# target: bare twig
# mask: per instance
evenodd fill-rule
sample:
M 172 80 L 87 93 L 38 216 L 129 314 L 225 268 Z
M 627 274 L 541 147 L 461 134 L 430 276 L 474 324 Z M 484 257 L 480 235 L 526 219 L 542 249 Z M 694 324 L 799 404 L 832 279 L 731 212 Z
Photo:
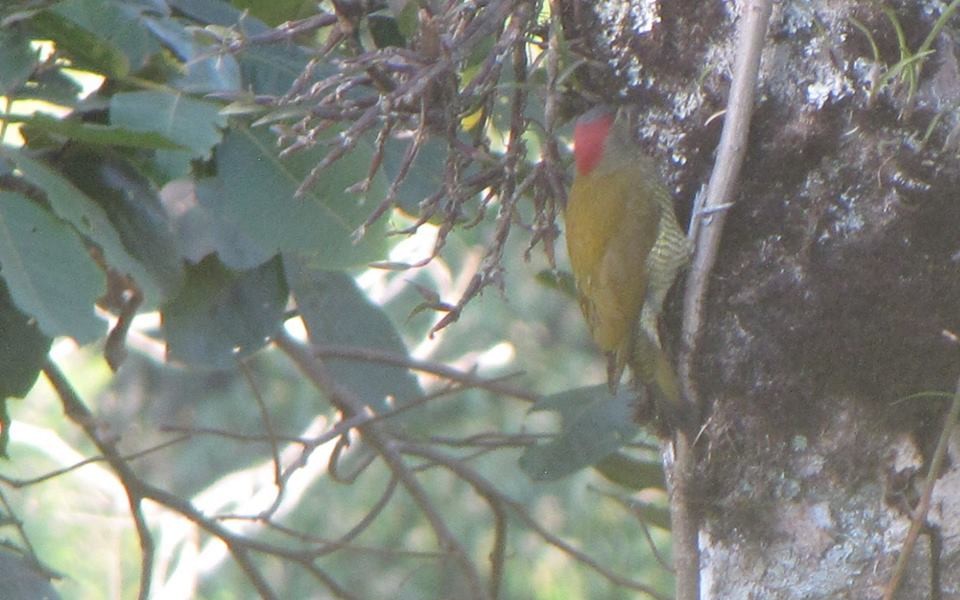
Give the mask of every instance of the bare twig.
M 460 567 L 470 586 L 474 598 L 483 599 L 488 598 L 480 577 L 465 549 L 453 534 L 427 493 L 403 459 L 402 455 L 394 448 L 394 444 L 377 424 L 372 423 L 362 429 L 363 437 L 383 459 L 423 513 L 433 530 L 440 548 L 450 553 Z M 297 342 L 282 330 L 275 340 L 278 348 L 286 354 L 309 380 L 349 416 L 364 413 L 364 403 L 330 377 L 323 364 L 316 360 L 308 349 Z
M 61 579 L 63 575 L 51 569 L 42 563 L 36 553 L 35 549 L 28 536 L 22 522 L 16 515 L 13 508 L 8 501 L 1 489 L 0 492 L 0 503 L 3 507 L 2 521 L 6 524 L 12 524 L 17 531 L 24 548 L 15 547 L 12 542 L 4 542 L 3 545 L 25 556 L 31 565 L 45 576 L 51 579 Z
M 447 380 L 457 382 L 469 387 L 483 389 L 493 393 L 532 402 L 538 401 L 540 396 L 527 390 L 504 383 L 503 378 L 485 379 L 464 371 L 437 362 L 415 359 L 396 353 L 370 348 L 342 346 L 313 346 L 312 350 L 315 356 L 322 358 L 348 358 L 407 368 L 411 370 L 428 373 Z
M 191 503 L 176 495 L 156 487 L 140 479 L 129 466 L 125 457 L 120 454 L 114 441 L 104 439 L 98 431 L 95 418 L 54 363 L 48 359 L 43 370 L 53 386 L 69 418 L 81 427 L 87 436 L 101 452 L 104 458 L 117 475 L 128 497 L 142 549 L 141 567 L 140 598 L 148 598 L 152 578 L 152 565 L 154 553 L 154 544 L 142 511 L 142 500 L 148 499 L 181 515 L 201 528 L 222 540 L 259 595 L 268 600 L 277 598 L 266 578 L 252 558 L 251 550 L 287 559 L 297 563 L 325 585 L 335 597 L 350 599 L 357 598 L 341 587 L 327 574 L 313 564 L 314 558 L 310 552 L 295 550 L 238 536 L 212 518 L 202 514 Z
M 613 500 L 637 517 L 637 520 L 648 546 L 658 563 L 667 571 L 673 573 L 674 569 L 669 563 L 667 558 L 662 555 L 651 535 L 647 522 L 642 513 L 636 506 L 638 504 L 634 499 L 625 497 L 621 495 L 607 491 L 591 486 L 594 491 Z
M 411 558 L 433 560 L 443 559 L 444 555 L 438 552 L 406 550 L 401 548 L 368 546 L 356 544 L 342 544 L 342 547 L 360 552 L 392 558 Z M 279 532 L 293 539 L 319 547 L 318 552 L 324 552 L 328 545 L 337 543 L 338 541 L 307 534 L 297 529 L 281 525 L 275 522 L 267 522 L 266 525 L 271 529 Z
M 139 479 L 117 449 L 115 443 L 102 439 L 97 430 L 97 426 L 94 418 L 57 366 L 47 357 L 42 370 L 59 397 L 65 413 L 71 420 L 82 428 L 87 436 L 97 447 L 123 484 L 137 532 L 141 548 L 141 574 L 138 598 L 144 600 L 148 598 L 153 572 L 154 542 L 142 510 L 143 495 L 139 483 Z
M 702 209 L 709 210 L 731 202 L 746 151 L 749 128 L 762 51 L 771 9 L 771 0 L 751 0 L 744 3 L 738 31 L 737 47 L 730 93 L 715 167 L 711 174 Z M 690 496 L 690 485 L 696 461 L 693 442 L 684 431 L 679 431 L 672 448 L 666 447 L 663 453 L 671 496 L 671 520 L 674 539 L 674 565 L 676 572 L 676 600 L 697 600 L 699 596 L 699 527 Z M 695 209 L 690 230 L 695 236 L 695 252 L 687 283 L 684 301 L 682 345 L 678 369 L 686 401 L 696 407 L 700 407 L 700 398 L 694 380 L 693 367 L 704 320 L 703 314 L 709 279 L 718 252 L 726 211 L 712 213 L 706 218 Z
M 493 549 L 490 554 L 491 568 L 491 574 L 489 592 L 491 598 L 499 598 L 499 591 L 503 575 L 507 537 L 507 518 L 502 494 L 493 486 L 470 469 L 466 468 L 461 461 L 452 458 L 432 448 L 416 444 L 407 444 L 401 447 L 401 451 L 430 460 L 433 463 L 442 465 L 450 469 L 470 484 L 473 488 L 489 505 L 494 515 L 495 524 Z
M 236 52 L 253 45 L 263 45 L 289 41 L 294 37 L 300 35 L 333 25 L 337 22 L 336 14 L 320 13 L 298 21 L 288 22 L 282 24 L 261 34 L 249 36 L 231 41 L 227 47 L 229 51 Z
M 545 439 L 553 439 L 556 434 L 506 434 L 498 432 L 480 433 L 463 438 L 459 438 L 444 436 L 431 436 L 426 440 L 431 444 L 451 447 L 468 448 L 498 448 L 516 447 L 525 448 Z
M 281 478 L 281 467 L 280 454 L 275 431 L 273 427 L 269 412 L 253 373 L 246 361 L 242 360 L 237 360 L 237 366 L 244 379 L 247 383 L 256 402 L 265 433 L 270 446 L 274 467 L 275 481 L 278 487 L 282 487 Z
M 627 578 L 615 572 L 553 533 L 533 518 L 523 505 L 501 492 L 491 483 L 463 461 L 449 456 L 431 447 L 418 444 L 407 443 L 399 447 L 404 453 L 419 456 L 447 469 L 465 481 L 490 504 L 492 509 L 497 505 L 507 508 L 522 522 L 549 544 L 560 550 L 575 560 L 587 566 L 614 584 L 644 593 L 657 600 L 669 599 L 644 583 Z
M 725 219 L 727 212 L 718 208 L 731 206 L 740 170 L 746 153 L 748 136 L 761 55 L 771 8 L 770 0 L 751 0 L 745 4 L 738 31 L 737 49 L 732 83 L 715 167 L 711 174 L 702 207 L 694 211 L 690 232 L 695 235 L 695 253 L 687 280 L 684 301 L 683 330 L 683 345 L 680 356 L 679 372 L 688 402 L 699 402 L 693 375 L 693 364 L 703 326 L 705 301 L 709 283 L 709 277 L 716 259 Z
M 106 457 L 98 455 L 77 462 L 68 466 L 50 471 L 35 477 L 24 479 L 13 478 L 0 474 L 0 482 L 15 488 L 23 488 L 38 484 L 58 477 L 88 465 L 100 462 L 106 462 Z M 157 445 L 132 453 L 121 456 L 123 460 L 129 462 L 179 443 L 189 439 L 191 435 L 180 435 Z
M 926 519 L 931 503 L 932 494 L 937 481 L 939 479 L 951 437 L 960 419 L 960 380 L 958 380 L 950 410 L 945 418 L 937 446 L 932 456 L 918 505 L 914 510 L 911 520 L 911 526 L 904 541 L 893 573 L 884 591 L 883 600 L 893 600 L 906 572 L 908 564 L 919 535 L 926 525 Z

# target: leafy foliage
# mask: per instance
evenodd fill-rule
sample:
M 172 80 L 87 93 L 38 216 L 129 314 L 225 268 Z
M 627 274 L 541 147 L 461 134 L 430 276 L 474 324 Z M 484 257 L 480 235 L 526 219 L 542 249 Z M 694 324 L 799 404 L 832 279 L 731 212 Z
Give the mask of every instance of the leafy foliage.
M 296 597 L 314 593 L 318 582 L 334 597 L 416 597 L 443 588 L 450 597 L 527 596 L 529 581 L 510 570 L 506 545 L 524 546 L 507 515 L 582 564 L 616 596 L 624 582 L 613 573 L 636 565 L 597 566 L 541 526 L 530 507 L 553 493 L 521 476 L 513 448 L 524 447 L 520 467 L 536 481 L 557 480 L 592 465 L 626 489 L 662 489 L 656 456 L 635 447 L 629 398 L 579 386 L 589 354 L 553 364 L 552 352 L 527 361 L 539 374 L 518 384 L 482 376 L 478 348 L 499 348 L 498 319 L 524 325 L 565 315 L 572 302 L 528 277 L 520 301 L 508 311 L 501 299 L 479 296 L 489 284 L 505 288 L 507 256 L 542 246 L 551 268 L 563 171 L 557 139 L 561 55 L 555 21 L 529 2 L 454 3 L 431 11 L 421 2 L 332 2 L 317 14 L 312 2 L 62 0 L 0 10 L 0 91 L 7 108 L 0 125 L 0 343 L 0 451 L 16 450 L 8 410 L 44 412 L 40 398 L 17 404 L 43 371 L 68 419 L 57 424 L 83 434 L 86 454 L 98 454 L 122 487 L 135 518 L 124 544 L 137 535 L 145 555 L 138 582 L 140 595 L 168 593 L 177 578 L 154 570 L 162 552 L 188 542 L 143 509 L 143 499 L 228 542 L 241 574 L 220 569 L 217 587 Z M 332 574 L 355 560 L 380 561 L 353 540 L 363 534 L 377 547 L 403 540 L 380 582 L 361 577 L 345 589 Z M 563 433 L 545 441 L 520 429 L 526 404 L 540 385 L 571 388 L 534 403 L 536 413 L 561 416 Z M 84 348 L 84 376 L 66 377 L 49 355 L 53 339 L 68 337 Z M 251 478 L 251 501 L 241 500 L 222 472 Z M 100 343 L 111 367 L 117 369 L 128 348 L 136 349 L 116 375 L 98 374 Z M 463 513 L 479 497 L 498 525 Z M 3 475 L 2 482 L 28 489 L 44 467 L 37 466 L 21 480 Z M 306 489 L 337 499 L 319 514 Z M 236 528 L 218 516 L 246 514 L 254 529 Z M 336 465 L 344 456 L 356 458 L 357 470 L 347 479 Z M 278 563 L 297 573 L 277 580 L 266 575 Z M 77 390 L 88 391 L 99 409 L 95 417 Z M 177 464 L 201 465 L 198 472 L 170 474 Z M 619 532 L 619 514 L 595 517 Z M 106 434 L 94 421 L 103 418 L 122 435 Z M 286 331 L 303 325 L 308 346 Z M 158 347 L 166 365 L 142 357 Z M 513 345 L 531 344 L 531 335 L 517 334 Z M 626 586 L 649 591 L 636 575 Z M 355 478 L 347 491 L 330 483 Z M 483 547 L 493 563 L 475 561 Z M 164 460 L 144 450 L 163 447 Z M 339 539 L 316 537 L 329 528 Z

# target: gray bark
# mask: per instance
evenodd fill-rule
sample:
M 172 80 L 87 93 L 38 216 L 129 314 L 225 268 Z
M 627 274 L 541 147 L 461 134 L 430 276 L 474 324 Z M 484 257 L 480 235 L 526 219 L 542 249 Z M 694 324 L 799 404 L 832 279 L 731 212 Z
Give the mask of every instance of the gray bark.
M 957 347 L 943 332 L 960 332 L 960 213 L 958 16 L 949 20 L 920 63 L 912 91 L 907 68 L 883 78 L 903 58 L 893 21 L 875 2 L 812 0 L 777 4 L 770 24 L 747 157 L 710 286 L 706 328 L 694 371 L 709 420 L 696 448 L 698 455 L 695 500 L 701 515 L 703 599 L 881 598 L 904 539 L 948 401 L 942 398 L 905 398 L 919 392 L 953 392 L 958 373 Z M 685 219 L 693 197 L 709 176 L 722 119 L 709 119 L 726 105 L 739 3 L 719 1 L 565 2 L 564 26 L 583 54 L 597 61 L 577 75 L 604 100 L 638 105 L 645 116 L 638 136 L 659 161 Z M 898 598 L 960 598 L 960 444 L 955 436 L 944 472 L 937 481 L 926 533 L 921 537 Z M 927 0 L 889 3 L 910 52 L 917 52 L 948 3 Z M 670 303 L 664 335 L 676 347 L 681 289 Z M 881 55 L 874 61 L 871 37 Z

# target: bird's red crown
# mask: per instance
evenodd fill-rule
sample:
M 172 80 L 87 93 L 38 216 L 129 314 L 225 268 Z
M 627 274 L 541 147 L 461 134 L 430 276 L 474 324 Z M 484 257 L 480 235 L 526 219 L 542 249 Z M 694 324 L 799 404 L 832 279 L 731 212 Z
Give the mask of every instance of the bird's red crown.
M 608 136 L 615 119 L 615 114 L 606 107 L 599 107 L 591 110 L 578 118 L 574 131 L 574 155 L 578 174 L 585 175 L 592 171 L 602 157 Z

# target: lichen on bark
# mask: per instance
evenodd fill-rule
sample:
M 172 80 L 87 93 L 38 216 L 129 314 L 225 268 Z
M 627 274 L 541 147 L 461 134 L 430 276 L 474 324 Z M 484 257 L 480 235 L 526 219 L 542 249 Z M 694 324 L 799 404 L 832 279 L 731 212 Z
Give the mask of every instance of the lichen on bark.
M 879 597 L 909 520 L 888 490 L 908 470 L 890 457 L 908 447 L 916 452 L 910 468 L 921 476 L 939 430 L 944 402 L 903 398 L 921 391 L 952 391 L 958 373 L 957 348 L 944 332 L 960 332 L 960 133 L 957 16 L 948 21 L 924 58 L 902 61 L 921 47 L 946 5 L 931 1 L 890 3 L 887 12 L 876 2 L 817 1 L 776 4 L 769 30 L 746 162 L 710 286 L 707 322 L 697 364 L 698 387 L 709 405 L 707 426 L 699 442 L 705 598 L 756 597 L 770 598 Z M 577 74 L 602 100 L 638 105 L 645 116 L 638 136 L 659 159 L 685 220 L 692 198 L 709 176 L 722 120 L 709 118 L 725 107 L 739 2 L 638 1 L 565 4 L 564 23 L 577 49 L 592 61 Z M 956 531 L 915 555 L 912 577 L 901 598 L 927 598 L 936 585 L 946 597 L 960 592 Z M 940 493 L 934 525 L 951 530 L 947 515 L 960 514 L 960 496 Z M 675 297 L 667 316 L 666 338 L 676 345 L 680 304 Z M 957 475 L 952 465 L 939 484 L 946 487 Z

